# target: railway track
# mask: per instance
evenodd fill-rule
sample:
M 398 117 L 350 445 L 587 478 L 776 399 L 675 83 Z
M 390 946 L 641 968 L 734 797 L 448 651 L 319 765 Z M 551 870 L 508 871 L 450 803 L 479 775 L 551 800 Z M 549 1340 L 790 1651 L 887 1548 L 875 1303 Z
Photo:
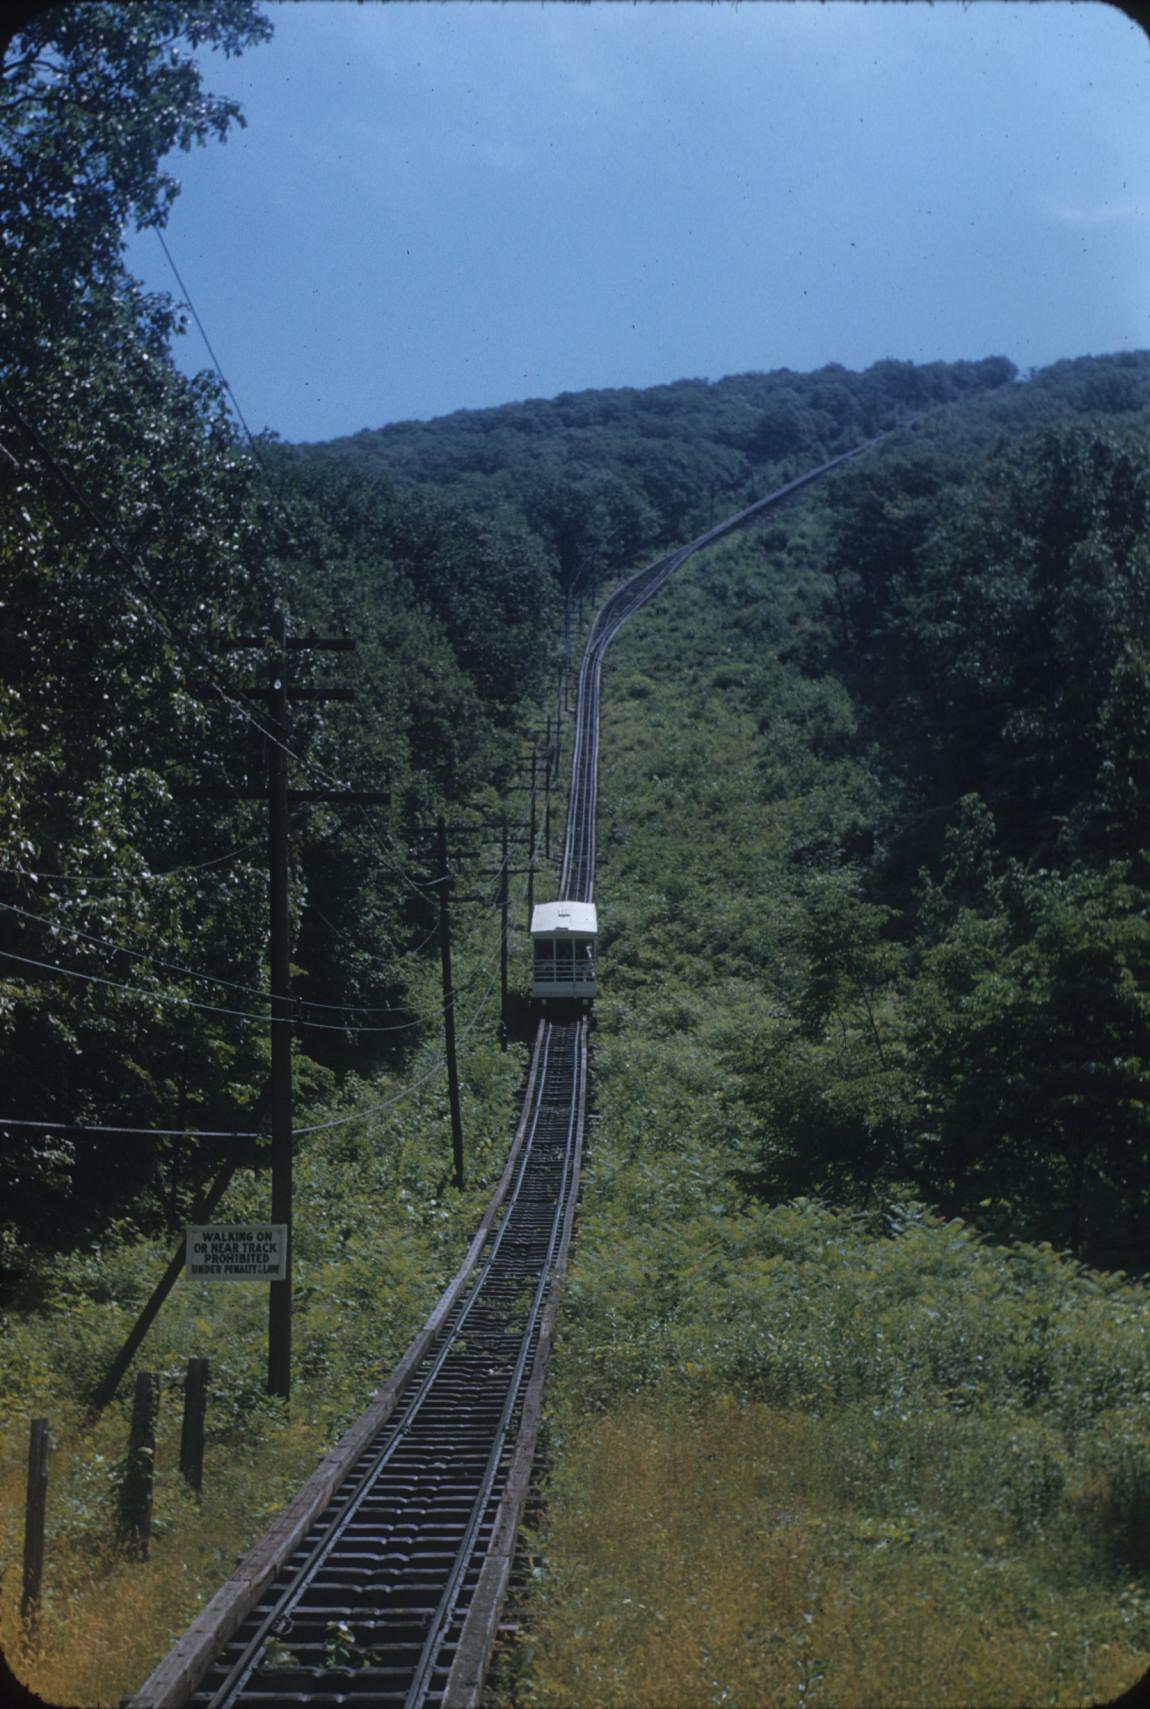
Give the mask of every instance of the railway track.
M 126 1701 L 130 1709 L 223 1709 L 230 1705 L 329 1705 L 463 1708 L 478 1701 L 506 1589 L 541 1416 L 543 1382 L 576 1204 L 587 1099 L 587 1021 L 541 1021 L 533 1049 L 523 1109 L 506 1169 L 462 1267 L 385 1387 L 144 1685 Z M 604 655 L 618 631 L 691 555 L 793 501 L 835 467 L 876 443 L 872 440 L 748 507 L 630 578 L 598 609 L 579 669 L 571 789 L 559 894 L 573 900 L 593 900 L 600 680 Z

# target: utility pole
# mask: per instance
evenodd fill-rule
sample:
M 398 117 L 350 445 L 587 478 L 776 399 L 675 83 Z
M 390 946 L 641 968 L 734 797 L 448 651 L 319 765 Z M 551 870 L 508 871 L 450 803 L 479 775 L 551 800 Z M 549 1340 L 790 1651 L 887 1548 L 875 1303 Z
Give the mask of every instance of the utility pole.
M 537 742 L 532 746 L 531 761 L 530 808 L 530 815 L 527 899 L 528 929 L 530 929 L 534 903 L 534 875 L 535 871 L 537 826 L 536 817 L 536 784 Z
M 544 824 L 545 858 L 550 862 L 551 852 L 551 794 L 553 755 L 551 736 L 551 719 L 549 714 L 547 720 L 545 744 L 545 803 Z
M 339 790 L 293 790 L 289 788 L 290 708 L 291 700 L 333 701 L 354 699 L 353 689 L 289 687 L 288 656 L 292 650 L 355 651 L 356 642 L 347 638 L 322 638 L 312 633 L 289 639 L 282 611 L 273 614 L 268 637 L 238 637 L 226 643 L 230 650 L 260 648 L 268 658 L 268 681 L 251 691 L 266 696 L 269 708 L 267 731 L 267 798 L 269 810 L 269 975 L 271 998 L 270 1118 L 271 1122 L 271 1221 L 285 1227 L 286 1279 L 269 1283 L 267 1392 L 288 1401 L 291 1388 L 293 1229 L 293 1007 L 291 981 L 289 811 L 293 801 L 328 801 L 363 804 L 387 801 L 385 794 Z
M 556 716 L 552 728 L 552 765 L 554 779 L 558 778 L 562 755 L 562 740 L 563 732 L 561 720 Z
M 270 1283 L 269 1295 L 267 1387 L 269 1394 L 289 1399 L 291 1383 L 292 1247 L 293 1193 L 292 1032 L 291 1026 L 288 807 L 288 710 L 286 625 L 283 613 L 275 613 L 271 627 L 272 650 L 269 658 L 270 732 L 268 754 L 270 947 L 269 951 L 272 1016 L 271 1061 L 271 1118 L 272 1222 L 285 1225 L 286 1279 Z
M 256 1108 L 271 1111 L 271 1220 L 285 1227 L 286 1279 L 269 1284 L 267 1392 L 287 1400 L 290 1396 L 291 1360 L 293 1177 L 293 1107 L 290 894 L 289 808 L 295 803 L 318 802 L 364 806 L 390 804 L 390 794 L 337 788 L 289 789 L 290 724 L 289 709 L 291 700 L 353 701 L 353 688 L 290 687 L 287 657 L 292 650 L 354 652 L 358 643 L 348 637 L 322 638 L 313 633 L 289 638 L 284 614 L 275 613 L 266 634 L 238 636 L 220 641 L 223 651 L 257 651 L 268 660 L 268 679 L 245 687 L 246 694 L 268 700 L 268 716 L 260 725 L 266 741 L 267 784 L 235 790 L 176 789 L 177 796 L 193 799 L 259 799 L 269 803 L 269 979 L 271 994 L 271 1073 Z M 146 1333 L 184 1266 L 184 1248 L 181 1244 L 92 1400 L 93 1410 L 107 1406 Z M 236 1169 L 256 1160 L 235 1158 L 225 1167 L 191 1220 L 205 1221 L 216 1208 Z
M 497 828 L 492 824 L 447 826 L 441 816 L 433 827 L 437 840 L 436 877 L 433 881 L 440 894 L 440 941 L 448 946 L 443 978 L 444 1017 L 452 1017 L 452 1026 L 445 1025 L 445 1059 L 448 1063 L 451 1087 L 457 1083 L 452 1065 L 456 1058 L 453 1018 L 455 1006 L 450 957 L 450 926 L 447 912 L 448 898 L 457 902 L 491 904 L 490 892 L 470 893 L 450 890 L 450 858 L 444 838 L 472 836 L 489 837 Z M 501 1001 L 498 1034 L 501 1049 L 506 1052 L 509 1042 L 509 927 L 510 877 L 527 873 L 527 867 L 512 867 L 509 862 L 510 838 L 507 817 L 504 812 L 498 829 L 501 857 L 496 904 L 500 912 Z M 450 1098 L 454 1134 L 461 1134 L 458 1094 L 453 1091 Z M 457 1139 L 455 1151 L 457 1173 L 462 1174 L 462 1141 Z M 432 827 L 415 827 L 411 829 L 415 836 L 431 835 Z M 462 850 L 455 858 L 474 858 L 475 851 Z
M 501 975 L 500 1042 L 502 1051 L 506 1052 L 509 1034 L 508 1015 L 508 965 L 509 861 L 507 817 L 503 815 L 501 829 L 501 872 L 500 895 L 501 931 Z
M 460 1189 L 464 1184 L 463 1139 L 456 1054 L 454 1005 L 455 1001 L 451 964 L 449 905 L 449 877 L 446 823 L 441 814 L 436 823 L 438 866 L 440 939 L 445 1035 L 445 1052 L 447 1068 L 453 1149 L 454 1183 Z

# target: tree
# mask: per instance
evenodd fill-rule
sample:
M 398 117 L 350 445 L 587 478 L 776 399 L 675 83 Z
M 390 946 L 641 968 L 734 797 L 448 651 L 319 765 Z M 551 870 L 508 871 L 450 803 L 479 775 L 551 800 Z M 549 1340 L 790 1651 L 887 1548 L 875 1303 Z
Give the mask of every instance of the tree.
M 989 907 L 962 910 L 928 954 L 906 997 L 905 1042 L 918 1090 L 912 1155 L 932 1197 L 952 1211 L 971 1216 L 992 1207 L 999 1228 L 1044 1235 L 1096 1262 L 1143 1262 L 1141 1234 L 1150 1197 L 1150 1068 L 1145 1047 L 1150 1016 L 1150 927 L 1145 914 L 1146 895 L 1119 865 L 1064 877 L 1048 872 L 1027 873 L 1015 864 L 989 886 Z
M 1141 819 L 1122 825 L 1108 812 L 1118 764 L 1126 777 L 1140 750 L 1139 661 L 1150 648 L 1150 481 L 1142 450 L 1109 434 L 1054 430 L 1001 451 L 964 491 L 951 498 L 928 464 L 891 469 L 882 486 L 870 478 L 847 484 L 837 512 L 831 569 L 836 583 L 840 670 L 872 715 L 896 764 L 913 778 L 922 812 L 918 860 L 935 858 L 942 815 L 967 793 L 981 793 L 997 820 L 1002 851 L 1025 860 L 1064 861 L 1089 843 L 1116 857 L 1136 853 Z
M 262 585 L 263 506 L 212 382 L 182 380 L 166 353 L 175 318 L 166 300 L 146 298 L 121 264 L 124 224 L 162 224 L 177 186 L 161 164 L 168 150 L 224 135 L 239 109 L 203 90 L 195 50 L 209 45 L 234 54 L 271 33 L 249 0 L 160 1 L 130 5 L 91 4 L 43 11 L 12 40 L 0 79 L 0 221 L 5 251 L 0 303 L 0 564 L 6 613 L 0 639 L 0 836 L 4 852 L 0 1032 L 6 1071 L 6 1114 L 31 1119 L 229 1128 L 254 1100 L 262 1077 L 264 1034 L 226 1022 L 209 1007 L 242 1006 L 179 969 L 185 964 L 260 987 L 263 939 L 251 922 L 262 876 L 242 854 L 204 870 L 204 860 L 252 841 L 251 807 L 221 807 L 210 816 L 180 801 L 181 757 L 195 753 L 195 783 L 241 784 L 260 755 L 247 720 L 194 692 L 205 636 L 242 623 Z M 16 1129 L 4 1147 L 5 1213 L 25 1232 L 63 1240 L 133 1202 L 145 1222 L 172 1213 L 174 1182 L 193 1185 L 213 1163 L 209 1147 L 181 1161 L 163 1143 L 99 1151 Z
M 160 163 L 174 149 L 225 137 L 232 124 L 244 122 L 236 101 L 204 91 L 195 52 L 206 45 L 233 56 L 271 36 L 271 26 L 250 0 L 136 0 L 127 5 L 85 0 L 85 4 L 51 7 L 26 23 L 9 46 L 0 82 L 0 224 L 5 234 L 5 339 L 11 363 L 14 335 L 45 318 L 56 319 L 64 302 L 75 304 L 96 288 L 121 285 L 122 232 L 127 224 L 162 226 L 179 185 Z
M 904 954 L 883 936 L 892 910 L 862 901 L 855 880 L 845 873 L 823 874 L 809 885 L 795 947 L 802 971 L 786 1015 L 774 1018 L 733 1060 L 742 1103 L 753 1113 L 758 1131 L 756 1160 L 743 1178 L 750 1188 L 768 1197 L 810 1191 L 841 1201 L 868 1195 L 877 1182 L 920 1185 L 905 1151 L 913 1095 L 897 1002 Z

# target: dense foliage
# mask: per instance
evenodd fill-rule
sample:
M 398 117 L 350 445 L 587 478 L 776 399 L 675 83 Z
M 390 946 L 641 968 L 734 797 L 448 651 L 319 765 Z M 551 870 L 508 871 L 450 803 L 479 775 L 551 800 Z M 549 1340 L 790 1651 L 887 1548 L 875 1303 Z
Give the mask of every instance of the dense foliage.
M 448 416 L 428 423 L 402 423 L 307 449 L 310 455 L 337 460 L 363 477 L 384 473 L 398 483 L 446 487 L 472 504 L 503 503 L 518 510 L 551 551 L 562 589 L 589 588 L 645 550 L 675 543 L 786 479 L 859 443 L 908 414 L 1008 383 L 1017 371 L 1004 357 L 981 361 L 922 365 L 882 360 L 860 375 L 833 364 L 806 376 L 786 369 L 733 376 L 714 382 L 687 379 L 645 390 L 621 389 L 572 394 Z
M 441 1085 L 429 1071 L 430 1047 L 362 1113 L 311 1138 L 296 1172 L 294 1378 L 291 1412 L 266 1395 L 266 1288 L 194 1284 L 177 1286 L 148 1336 L 139 1358 L 160 1385 L 151 1556 L 145 1564 L 122 1550 L 117 1523 L 132 1395 L 129 1381 L 106 1412 L 94 1418 L 84 1402 L 121 1345 L 170 1254 L 171 1238 L 143 1239 L 130 1222 L 108 1229 L 98 1244 L 42 1261 L 39 1274 L 11 1292 L 0 1313 L 0 1572 L 7 1587 L 20 1584 L 28 1420 L 49 1417 L 52 1439 L 46 1582 L 39 1644 L 28 1644 L 19 1619 L 19 1594 L 0 1597 L 0 1649 L 19 1675 L 47 1704 L 116 1704 L 142 1680 L 300 1485 L 396 1361 L 461 1260 L 503 1161 L 516 1110 L 522 1052 L 503 1054 L 489 1032 L 466 1041 L 462 1112 L 468 1141 L 469 1188 L 444 1192 L 451 1146 Z M 210 1360 L 203 1501 L 195 1502 L 179 1470 L 184 1376 L 192 1353 Z M 219 1212 L 221 1221 L 263 1220 L 267 1190 L 260 1177 L 244 1170 L 232 1183 Z M 490 934 L 477 920 L 455 943 L 461 981 L 472 981 L 490 956 Z M 348 1110 L 338 1105 L 324 1113 L 337 1122 Z
M 1147 795 L 1150 717 L 1147 683 L 1148 472 L 1143 440 L 1125 429 L 1150 379 L 1145 357 L 1060 365 L 1005 400 L 1022 420 L 1032 399 L 1039 426 L 1026 436 L 972 435 L 959 412 L 917 437 L 843 476 L 829 494 L 816 569 L 826 588 L 802 634 L 777 650 L 799 674 L 771 678 L 766 704 L 789 713 L 796 693 L 847 694 L 832 743 L 874 792 L 863 821 L 828 852 L 796 938 L 803 973 L 777 1014 L 734 1054 L 747 1101 L 762 1134 L 758 1164 L 746 1176 L 764 1193 L 812 1189 L 854 1202 L 896 1184 L 999 1232 L 1042 1234 L 1094 1261 L 1143 1266 L 1141 1230 L 1150 1191 L 1146 1034 L 1150 942 Z M 1088 426 L 1081 419 L 1106 398 L 1117 407 Z M 1061 403 L 1065 425 L 1050 422 L 1051 402 Z M 959 461 L 964 442 L 982 454 Z
M 215 378 L 181 379 L 167 353 L 183 321 L 169 300 L 144 296 L 121 264 L 124 223 L 161 227 L 176 189 L 165 155 L 226 134 L 241 114 L 202 86 L 203 48 L 235 54 L 267 37 L 268 23 L 248 0 L 150 0 L 149 5 L 62 7 L 43 14 L 12 43 L 0 88 L 6 335 L 0 549 L 5 567 L 3 726 L 0 1024 L 10 1121 L 0 1169 L 8 1220 L 4 1262 L 19 1270 L 37 1242 L 69 1244 L 128 1214 L 144 1229 L 176 1225 L 234 1142 L 187 1137 L 260 1128 L 267 1052 L 263 912 L 263 654 L 228 651 L 233 636 L 266 634 L 272 610 L 285 609 L 291 630 L 352 635 L 360 649 L 339 675 L 355 692 L 354 707 L 298 703 L 290 739 L 297 789 L 345 785 L 389 798 L 370 813 L 301 805 L 293 820 L 293 897 L 301 1086 L 325 1090 L 327 1073 L 371 1070 L 426 1035 L 411 1004 L 410 952 L 431 930 L 431 899 L 420 888 L 426 854 L 407 834 L 445 804 L 493 805 L 514 779 L 525 718 L 535 714 L 572 632 L 573 600 L 637 556 L 903 413 L 1008 382 L 1014 371 L 1004 359 L 923 368 L 887 361 L 856 377 L 837 367 L 557 399 L 365 434 L 327 447 L 242 446 Z M 297 685 L 322 688 L 334 671 L 303 652 L 292 660 Z M 77 1134 L 80 1125 L 172 1130 L 172 1136 Z

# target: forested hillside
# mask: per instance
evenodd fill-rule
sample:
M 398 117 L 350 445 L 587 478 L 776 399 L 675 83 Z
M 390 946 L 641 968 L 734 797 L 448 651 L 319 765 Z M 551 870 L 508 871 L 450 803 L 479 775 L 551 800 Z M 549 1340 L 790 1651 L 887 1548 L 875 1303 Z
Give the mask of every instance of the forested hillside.
M 683 382 L 649 392 L 591 393 L 381 430 L 294 453 L 304 480 L 387 492 L 390 504 L 444 504 L 529 529 L 558 594 L 584 591 L 639 556 L 683 539 L 732 506 L 901 419 L 907 424 L 810 502 L 800 528 L 767 527 L 743 549 L 745 618 L 757 643 L 738 682 L 759 720 L 765 812 L 769 810 L 777 712 L 800 704 L 814 750 L 841 761 L 844 822 L 800 858 L 811 876 L 798 935 L 761 973 L 780 999 L 769 1023 L 743 1038 L 732 1060 L 743 1114 L 759 1138 L 743 1184 L 768 1197 L 804 1190 L 855 1203 L 897 1186 L 996 1232 L 1048 1237 L 1095 1262 L 1138 1264 L 1147 1189 L 1144 1049 L 1146 965 L 1147 479 L 1144 439 L 1150 408 L 1150 357 L 1133 355 L 1063 362 L 1019 382 L 1004 359 L 922 368 L 886 361 L 857 376 L 838 369 Z
M 183 380 L 169 357 L 186 312 L 141 290 L 122 266 L 124 225 L 162 226 L 176 187 L 162 163 L 170 149 L 221 140 L 242 115 L 206 90 L 197 49 L 254 50 L 268 29 L 250 0 L 144 0 L 46 11 L 12 43 L 0 83 L 3 355 L 0 359 L 0 1250 L 10 1419 L 74 1408 L 76 1456 L 57 1534 L 75 1553 L 65 1616 L 101 1634 L 116 1691 L 123 1630 L 154 1654 L 394 1357 L 459 1251 L 483 1185 L 498 1169 L 517 1071 L 480 1001 L 464 1064 L 472 1197 L 449 1190 L 435 1050 L 441 1014 L 427 822 L 523 821 L 523 748 L 550 716 L 591 600 L 612 580 L 823 460 L 882 433 L 883 441 L 794 508 L 697 561 L 622 638 L 606 670 L 598 1082 L 601 1114 L 560 1361 L 554 1560 L 532 1614 L 552 1649 L 519 1654 L 505 1688 L 524 1702 L 638 1701 L 616 1655 L 582 1651 L 576 1547 L 586 1488 L 624 1459 L 614 1420 L 635 1407 L 673 1487 L 678 1410 L 689 1405 L 705 1459 L 743 1453 L 715 1408 L 770 1407 L 780 1453 L 818 1419 L 829 1477 L 815 1530 L 861 1496 L 869 1453 L 883 1458 L 882 1513 L 861 1513 L 849 1563 L 922 1532 L 979 1576 L 987 1534 L 1011 1555 L 1018 1606 L 1073 1623 L 1079 1595 L 1114 1676 L 1150 1649 L 1144 1520 L 1150 1511 L 1142 1286 L 1094 1270 L 1144 1272 L 1150 1194 L 1150 563 L 1150 353 L 1071 359 L 1021 378 L 1008 359 L 765 372 L 519 402 L 302 446 L 244 438 L 217 375 Z M 356 653 L 292 655 L 296 689 L 351 688 L 348 702 L 298 699 L 289 744 L 293 788 L 380 796 L 370 807 L 297 800 L 291 822 L 295 1080 L 308 1138 L 300 1142 L 300 1406 L 292 1427 L 266 1407 L 255 1308 L 180 1304 L 156 1354 L 174 1386 L 190 1333 L 214 1339 L 221 1483 L 192 1568 L 173 1556 L 146 1621 L 95 1599 L 107 1562 L 107 1483 L 79 1413 L 203 1188 L 225 1160 L 241 1164 L 229 1211 L 263 1216 L 268 1055 L 266 803 L 268 632 L 278 611 L 291 634 L 349 637 Z M 490 995 L 491 908 L 460 930 L 465 977 Z M 957 1519 L 959 1478 L 924 1493 L 914 1479 L 952 1457 L 981 1501 Z M 893 1635 L 910 1579 L 895 1573 L 874 1607 Z M 1071 1603 L 1043 1601 L 1074 1546 Z M 1083 1679 L 1073 1656 L 1032 1692 Z M 626 1627 L 619 1596 L 586 1630 Z M 814 1691 L 820 1658 L 786 1654 Z M 798 1446 L 789 1500 L 811 1495 Z M 380 1116 L 382 1086 L 419 1097 Z
M 852 850 L 811 899 L 801 951 L 804 973 L 782 1016 L 749 1045 L 740 1064 L 749 1099 L 764 1121 L 757 1180 L 771 1192 L 800 1185 L 855 1195 L 896 1179 L 932 1203 L 1002 1234 L 1044 1236 L 1097 1264 L 1142 1266 L 1147 1177 L 1147 810 L 1150 474 L 1135 407 L 1145 359 L 1055 369 L 1025 388 L 1042 405 L 1052 393 L 1083 409 L 1085 422 L 1000 438 L 981 458 L 964 458 L 961 418 L 904 454 L 891 454 L 837 485 L 828 510 L 824 564 L 830 596 L 799 643 L 801 678 L 824 694 L 846 692 L 837 741 L 865 761 L 883 807 L 854 829 Z M 1091 406 L 1100 396 L 1122 401 L 1109 420 Z
M 359 644 L 352 658 L 299 654 L 297 686 L 353 688 L 352 706 L 299 705 L 291 737 L 295 788 L 347 786 L 389 798 L 369 812 L 301 804 L 293 821 L 293 896 L 301 1085 L 328 1097 L 342 1074 L 392 1063 L 423 1037 L 411 1007 L 411 955 L 434 919 L 411 829 L 442 807 L 506 801 L 528 720 L 550 691 L 564 641 L 563 602 L 705 519 L 896 416 L 1010 379 L 1008 362 L 770 375 L 560 399 L 361 435 L 326 448 L 247 447 L 230 421 L 219 379 L 182 380 L 167 355 L 184 317 L 170 301 L 144 297 L 121 264 L 122 225 L 162 225 L 176 185 L 160 164 L 167 149 L 221 138 L 241 118 L 233 104 L 205 94 L 191 57 L 164 59 L 170 38 L 231 53 L 257 45 L 267 28 L 250 5 L 54 9 L 12 44 L 1 97 L 10 157 L 3 210 L 12 239 L 5 296 L 4 624 L 3 983 L 5 1259 L 14 1275 L 41 1243 L 67 1247 L 126 1217 L 145 1232 L 179 1227 L 194 1194 L 235 1142 L 191 1137 L 261 1128 L 267 1052 L 264 893 L 265 665 L 259 648 L 231 650 L 236 637 L 265 635 L 278 608 L 292 632 L 348 635 Z M 101 1142 L 77 1129 L 157 1130 Z
M 1150 417 L 1150 357 L 1142 354 L 1061 362 L 1020 382 L 1004 360 L 922 368 L 886 361 L 857 376 L 838 369 L 682 382 L 650 392 L 591 393 L 369 432 L 305 454 L 412 494 L 439 483 L 474 508 L 512 508 L 542 540 L 562 590 L 600 579 L 635 549 L 656 553 L 730 507 L 900 419 L 908 424 L 809 501 L 800 526 L 771 525 L 726 555 L 742 572 L 737 593 L 719 573 L 708 583 L 712 601 L 738 600 L 756 645 L 720 692 L 738 690 L 754 712 L 764 814 L 787 776 L 775 737 L 796 714 L 815 754 L 839 762 L 843 789 L 829 792 L 827 834 L 795 858 L 804 877 L 801 925 L 762 959 L 761 978 L 778 999 L 769 1022 L 747 1033 L 732 1057 L 740 1115 L 757 1137 L 743 1185 L 769 1198 L 804 1190 L 854 1204 L 897 1188 L 997 1233 L 1049 1238 L 1096 1263 L 1141 1265 L 1140 1225 L 1148 1193 L 1145 1054 L 1148 653 L 1146 428 Z M 746 880 L 735 869 L 724 876 L 732 908 Z M 690 903 L 708 912 L 720 904 L 701 884 Z
M 358 478 L 386 478 L 398 488 L 438 486 L 472 507 L 510 506 L 547 547 L 561 588 L 590 591 L 637 556 L 680 541 L 809 467 L 842 452 L 915 412 L 1009 382 L 1016 373 L 1010 361 L 996 356 L 983 361 L 924 365 L 885 360 L 857 375 L 834 363 L 808 376 L 784 370 L 736 375 L 718 381 L 684 380 L 646 390 L 619 389 L 570 394 L 361 433 L 303 453 L 332 459 Z
M 324 447 L 244 446 L 214 378 L 184 382 L 166 356 L 180 311 L 140 294 L 119 261 L 121 223 L 161 224 L 173 188 L 158 164 L 166 147 L 222 135 L 238 116 L 228 103 L 201 98 L 188 67 L 155 76 L 160 12 L 112 7 L 45 14 L 8 58 L 4 98 L 15 149 L 7 192 L 15 246 L 6 297 L 4 553 L 6 557 L 3 1014 L 8 1109 L 13 1126 L 1 1166 L 12 1240 L 73 1241 L 124 1215 L 173 1226 L 218 1157 L 210 1141 L 101 1147 L 69 1137 L 70 1124 L 219 1131 L 258 1127 L 266 1054 L 262 850 L 261 656 L 227 649 L 285 609 L 291 630 L 351 635 L 360 647 L 337 677 L 356 691 L 351 707 L 300 706 L 292 736 L 298 786 L 339 783 L 391 797 L 372 813 L 301 806 L 293 833 L 299 1049 L 320 1075 L 365 1070 L 396 1055 L 379 1019 L 412 1020 L 406 956 L 428 934 L 430 907 L 399 875 L 418 860 L 408 830 L 442 805 L 506 798 L 525 722 L 551 691 L 573 597 L 813 464 L 900 420 L 916 422 L 820 505 L 794 569 L 810 616 L 775 647 L 806 682 L 836 680 L 850 699 L 853 743 L 870 751 L 888 815 L 858 833 L 820 928 L 856 943 L 806 1004 L 777 1086 L 771 1037 L 748 1042 L 748 1097 L 764 1103 L 763 1185 L 900 1175 L 955 1209 L 1053 1190 L 1043 1150 L 1056 1141 L 1066 1193 L 1060 1235 L 1084 1246 L 1094 1180 L 1133 1192 L 1137 1087 L 1116 979 L 1137 947 L 1136 875 L 1118 871 L 1140 848 L 1138 761 L 1145 701 L 1140 547 L 1146 490 L 1134 434 L 1146 418 L 1147 364 L 1141 356 L 1063 363 L 1019 385 L 1007 360 L 764 373 L 536 401 L 366 432 Z M 1028 1052 L 1056 1053 L 1054 1009 L 1075 975 L 1053 950 L 1059 908 L 1102 931 L 1098 1024 L 1110 1041 L 1089 1082 L 1107 1102 L 1105 1132 L 1080 1121 L 1081 1081 L 1015 1093 Z M 843 1063 L 841 1124 L 809 1109 L 802 1085 L 822 1086 L 833 1006 L 898 952 L 903 983 L 883 1075 Z M 249 7 L 177 10 L 190 33 L 229 52 L 257 43 L 264 27 Z M 1040 1031 L 989 1082 L 977 1039 L 1017 1000 Z M 1006 958 L 1019 984 L 963 997 L 964 1034 L 940 1039 L 929 1002 L 950 1006 L 958 980 Z M 85 86 L 85 106 L 66 112 L 56 66 Z M 302 686 L 337 680 L 301 653 Z M 95 147 L 110 121 L 123 125 L 120 154 Z M 881 1085 L 883 1114 L 859 1102 Z

